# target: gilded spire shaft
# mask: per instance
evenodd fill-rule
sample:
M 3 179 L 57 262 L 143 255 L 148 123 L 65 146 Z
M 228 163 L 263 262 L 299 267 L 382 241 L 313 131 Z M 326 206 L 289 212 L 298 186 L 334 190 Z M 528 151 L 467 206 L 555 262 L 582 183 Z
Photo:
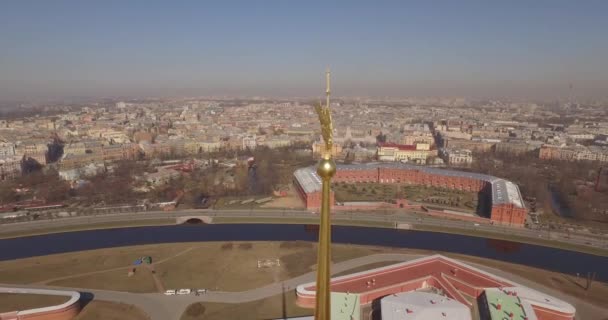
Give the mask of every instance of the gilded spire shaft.
M 330 308 L 330 286 L 331 242 L 331 219 L 330 215 L 331 203 L 331 179 L 336 171 L 336 166 L 332 158 L 333 130 L 330 108 L 330 73 L 328 68 L 326 75 L 326 106 L 316 105 L 316 112 L 318 113 L 322 131 L 322 135 L 325 142 L 325 152 L 317 167 L 317 172 L 322 180 L 322 192 L 318 249 L 317 266 L 316 293 L 316 297 L 315 320 L 330 320 L 331 311 Z

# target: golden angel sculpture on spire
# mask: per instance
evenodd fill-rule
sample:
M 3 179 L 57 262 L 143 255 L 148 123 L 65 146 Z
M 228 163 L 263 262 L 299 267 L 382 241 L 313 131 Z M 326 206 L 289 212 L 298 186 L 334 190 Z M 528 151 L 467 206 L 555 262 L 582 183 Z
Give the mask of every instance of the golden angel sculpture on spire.
M 333 146 L 333 128 L 331 116 L 330 105 L 329 101 L 330 93 L 330 73 L 329 68 L 326 72 L 326 104 L 324 107 L 320 102 L 315 106 L 315 110 L 318 115 L 321 126 L 321 131 L 323 139 L 325 144 L 325 148 L 324 157 L 326 158 L 331 155 L 332 150 Z
M 333 144 L 333 127 L 331 117 L 331 113 L 329 107 L 320 105 L 320 103 L 315 106 L 315 111 L 317 112 L 321 126 L 321 132 L 325 145 L 325 151 L 331 153 L 332 148 Z

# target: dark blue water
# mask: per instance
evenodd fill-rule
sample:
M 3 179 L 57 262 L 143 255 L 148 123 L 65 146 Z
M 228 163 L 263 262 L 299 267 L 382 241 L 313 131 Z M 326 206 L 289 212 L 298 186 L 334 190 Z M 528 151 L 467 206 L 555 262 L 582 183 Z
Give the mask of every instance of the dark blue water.
M 7 260 L 67 252 L 113 247 L 148 244 L 178 242 L 221 241 L 317 241 L 317 235 L 313 229 L 302 225 L 228 224 L 215 225 L 187 225 L 143 227 L 83 231 L 52 234 L 0 240 L 0 260 Z M 425 232 L 405 231 L 390 229 L 338 226 L 333 226 L 333 243 L 344 243 L 430 250 L 457 253 L 517 263 L 569 274 L 593 272 L 597 272 L 597 279 L 608 282 L 608 257 L 604 257 L 533 245 L 459 235 Z

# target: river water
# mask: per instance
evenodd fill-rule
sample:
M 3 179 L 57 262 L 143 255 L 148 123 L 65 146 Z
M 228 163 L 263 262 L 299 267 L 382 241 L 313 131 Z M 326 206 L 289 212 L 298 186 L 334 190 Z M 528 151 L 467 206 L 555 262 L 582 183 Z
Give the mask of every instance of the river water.
M 316 226 L 268 224 L 216 224 L 214 225 L 185 225 L 142 227 L 94 230 L 60 233 L 0 240 L 0 260 L 8 260 L 52 254 L 112 247 L 175 242 L 227 241 L 317 241 Z M 599 280 L 608 281 L 608 257 L 604 257 L 541 246 L 467 236 L 438 233 L 375 228 L 340 226 L 332 226 L 333 243 L 340 243 L 417 249 L 464 254 L 521 264 L 564 273 L 585 275 L 589 272 L 596 272 Z

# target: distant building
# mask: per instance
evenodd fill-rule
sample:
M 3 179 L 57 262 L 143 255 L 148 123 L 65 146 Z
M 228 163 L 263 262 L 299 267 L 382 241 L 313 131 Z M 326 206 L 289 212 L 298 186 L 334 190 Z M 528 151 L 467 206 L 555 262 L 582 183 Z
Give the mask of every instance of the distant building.
M 378 160 L 383 161 L 390 161 L 392 162 L 397 161 L 406 162 L 425 163 L 428 158 L 433 156 L 437 156 L 437 150 L 431 149 L 431 145 L 424 143 L 420 143 L 413 145 L 403 145 L 391 143 L 380 143 L 377 150 Z
M 148 183 L 154 186 L 165 184 L 172 180 L 177 178 L 182 174 L 178 171 L 173 169 L 162 169 L 155 173 L 149 173 L 145 175 L 145 178 Z
M 448 162 L 451 165 L 467 165 L 473 163 L 473 155 L 471 150 L 463 149 L 444 149 L 444 160 Z
M 255 133 L 254 135 L 249 135 L 242 138 L 242 148 L 245 149 L 255 149 L 257 145 L 256 137 Z
M 312 143 L 312 148 L 313 156 L 316 157 L 321 157 L 321 156 L 324 151 L 325 146 L 324 142 L 320 141 L 316 141 Z M 343 147 L 339 144 L 333 144 L 332 147 L 331 153 L 332 157 L 339 157 L 340 155 L 343 151 Z
M 0 180 L 2 181 L 15 178 L 21 175 L 22 171 L 22 159 L 20 156 L 12 155 L 14 156 L 0 157 Z
M 292 144 L 291 140 L 285 137 L 274 136 L 274 137 L 264 139 L 261 144 L 262 145 L 272 149 L 274 148 L 278 148 L 290 146 Z
M 402 140 L 402 144 L 406 145 L 427 144 L 434 147 L 435 142 L 434 138 L 428 124 L 416 123 L 418 124 L 407 124 L 402 128 L 403 132 Z
M 46 165 L 47 161 L 48 146 L 44 143 L 24 143 L 16 148 L 17 155 L 24 156 L 25 158 L 29 158 L 33 159 L 37 162 L 42 165 Z
M 82 142 L 71 142 L 65 145 L 64 146 L 64 152 L 62 153 L 66 154 L 81 155 L 86 154 L 86 145 Z
M 98 163 L 102 163 L 103 159 L 101 154 L 85 153 L 87 154 L 65 154 L 62 158 L 59 163 L 61 170 L 77 169 L 91 164 Z
M 608 162 L 608 148 L 602 147 L 568 147 L 546 146 L 540 147 L 539 158 L 543 160 L 555 160 L 576 161 L 580 161 L 584 160 L 591 161 Z
M 475 152 L 486 152 L 491 151 L 496 144 L 495 142 L 469 140 L 450 139 L 446 139 L 448 140 L 444 140 L 444 147 L 448 148 L 457 149 L 467 149 L 471 150 Z
M 531 144 L 524 142 L 501 142 L 496 144 L 495 151 L 498 153 L 517 155 L 523 154 L 539 149 L 539 145 Z
M 15 149 L 15 145 L 12 143 L 0 143 L 0 158 L 7 157 L 15 156 L 16 154 Z

